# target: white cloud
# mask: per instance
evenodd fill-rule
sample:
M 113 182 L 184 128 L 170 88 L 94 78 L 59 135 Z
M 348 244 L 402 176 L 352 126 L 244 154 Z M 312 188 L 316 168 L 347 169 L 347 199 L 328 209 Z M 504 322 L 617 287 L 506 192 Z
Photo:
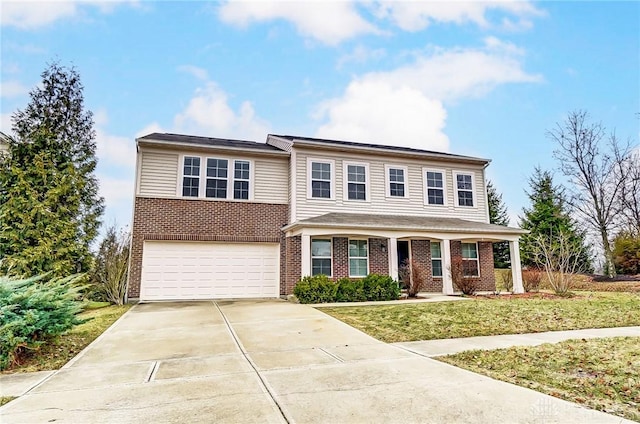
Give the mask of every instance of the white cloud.
M 10 134 L 12 133 L 12 129 L 11 114 L 9 113 L 4 113 L 0 114 L 0 132 L 2 132 L 6 134 Z
M 367 47 L 362 45 L 358 45 L 349 53 L 343 55 L 338 59 L 336 67 L 339 69 L 343 67 L 345 64 L 350 63 L 362 64 L 370 61 L 374 61 L 379 60 L 386 56 L 386 50 L 381 48 L 379 49 L 371 49 Z
M 24 85 L 18 81 L 13 80 L 11 81 L 6 81 L 0 82 L 0 97 L 5 98 L 9 98 L 18 97 L 26 94 L 29 92 L 29 88 Z
M 90 6 L 96 9 L 101 13 L 111 13 L 118 5 L 126 3 L 127 4 L 138 5 L 138 1 L 101 1 L 93 0 L 71 1 L 30 1 L 10 1 L 2 2 L 1 25 L 13 26 L 22 29 L 32 29 L 48 25 L 58 20 L 72 18 L 78 16 L 85 7 Z
M 383 144 L 393 144 L 397 142 L 403 146 L 444 151 L 448 150 L 449 140 L 443 132 L 446 118 L 446 112 L 441 102 L 437 100 L 429 99 L 418 90 L 405 86 L 396 87 L 383 81 L 357 81 L 350 84 L 343 97 L 321 104 L 320 114 L 329 117 L 329 122 L 321 126 L 316 133 L 316 137 L 342 139 Z
M 131 138 L 111 135 L 99 127 L 96 130 L 97 156 L 100 162 L 105 162 L 112 166 L 119 166 L 129 168 L 134 166 L 136 153 L 135 146 L 135 140 Z
M 473 23 L 483 28 L 487 28 L 492 26 L 487 17 L 487 12 L 496 10 L 514 15 L 516 20 L 504 18 L 502 22 L 503 27 L 512 30 L 521 27 L 527 27 L 532 23 L 526 18 L 534 16 L 541 16 L 545 13 L 526 1 L 500 1 L 494 2 L 464 1 L 381 1 L 372 3 L 370 7 L 376 17 L 389 20 L 403 30 L 413 32 L 423 30 L 434 22 L 451 23 L 459 25 Z
M 121 174 L 117 177 L 107 174 L 101 173 L 97 174 L 99 182 L 99 193 L 105 200 L 106 209 L 103 218 L 104 224 L 102 230 L 115 222 L 119 227 L 127 226 L 131 227 L 134 191 L 134 174 L 132 170 L 124 175 Z
M 289 2 L 277 1 L 245 1 L 241 2 L 225 2 L 218 10 L 218 16 L 223 22 L 240 27 L 245 27 L 254 22 L 268 21 L 282 19 L 291 22 L 303 36 L 308 37 L 329 45 L 336 45 L 343 41 L 359 35 L 375 33 L 382 33 L 375 26 L 365 20 L 359 13 L 354 3 L 346 1 Z
M 177 132 L 182 132 L 212 136 L 246 138 L 254 140 L 263 139 L 271 127 L 267 122 L 256 115 L 251 102 L 243 101 L 236 112 L 229 104 L 227 95 L 215 82 L 209 81 L 202 87 L 198 88 L 185 109 L 174 118 L 174 127 Z
M 525 72 L 519 59 L 524 52 L 514 45 L 495 38 L 489 38 L 482 49 L 432 49 L 431 53 L 419 56 L 410 64 L 385 72 L 372 72 L 353 79 L 342 96 L 320 103 L 315 118 L 322 121 L 316 136 L 365 141 L 374 143 L 393 144 L 436 150 L 448 150 L 448 139 L 444 132 L 446 118 L 445 103 L 465 98 L 483 95 L 499 85 L 507 83 L 528 83 L 542 81 L 542 76 Z
M 204 81 L 208 80 L 208 72 L 204 69 L 196 66 L 190 65 L 183 65 L 178 67 L 178 71 L 186 73 L 189 74 L 200 80 Z

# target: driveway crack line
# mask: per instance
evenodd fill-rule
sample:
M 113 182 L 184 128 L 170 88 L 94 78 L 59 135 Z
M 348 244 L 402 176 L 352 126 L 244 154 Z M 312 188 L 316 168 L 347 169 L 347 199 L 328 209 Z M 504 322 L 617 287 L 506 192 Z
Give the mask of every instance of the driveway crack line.
M 337 355 L 330 352 L 329 352 L 323 348 L 318 348 L 318 349 L 326 354 L 331 357 L 342 363 L 346 362 L 345 361 L 345 360 Z
M 145 378 L 145 383 L 148 383 L 155 379 L 155 376 L 159 368 L 160 361 L 153 361 L 153 363 L 151 364 L 149 372 L 146 379 Z
M 258 369 L 248 354 L 226 316 L 222 311 L 217 302 L 214 301 L 213 303 L 222 317 L 228 330 L 243 356 L 245 358 L 256 374 L 264 389 L 268 394 L 272 400 L 287 424 L 294 422 L 292 418 L 291 420 L 288 413 L 285 410 L 284 406 L 279 403 L 273 390 Z

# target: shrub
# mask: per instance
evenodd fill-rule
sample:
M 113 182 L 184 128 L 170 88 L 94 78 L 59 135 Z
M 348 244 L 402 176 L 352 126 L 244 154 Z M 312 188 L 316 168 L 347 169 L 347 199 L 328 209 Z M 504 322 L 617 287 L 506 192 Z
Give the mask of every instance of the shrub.
M 78 294 L 84 288 L 76 283 L 83 276 L 74 276 L 42 282 L 42 276 L 19 280 L 12 280 L 6 277 L 0 277 L 0 315 L 2 322 L 0 329 L 0 370 L 5 369 L 18 362 L 21 354 L 28 350 L 36 349 L 50 338 L 60 334 L 82 322 L 76 315 L 82 310 L 81 303 L 77 301 Z
M 522 275 L 523 287 L 526 292 L 537 292 L 539 289 L 543 274 L 540 270 L 536 269 L 528 269 L 522 271 Z
M 419 292 L 423 290 L 426 284 L 427 276 L 427 272 L 421 264 L 415 260 L 407 259 L 402 265 L 399 271 L 401 277 L 406 287 L 408 297 L 416 297 Z
M 452 257 L 451 262 L 450 269 L 453 285 L 465 295 L 473 295 L 477 291 L 478 285 L 478 279 L 474 278 L 464 277 L 464 266 L 463 261 L 461 257 Z
M 362 280 L 352 280 L 348 278 L 342 278 L 337 281 L 338 288 L 336 294 L 336 302 L 356 302 L 368 300 L 364 289 L 364 284 Z
M 333 302 L 336 300 L 336 296 L 338 285 L 330 280 L 325 274 L 319 274 L 321 275 L 307 276 L 301 279 L 294 288 L 294 293 L 300 302 L 301 303 L 320 303 Z
M 507 291 L 512 292 L 513 290 L 513 274 L 510 269 L 508 270 L 501 270 L 499 271 L 504 271 L 498 274 L 498 282 L 503 289 Z
M 387 275 L 369 274 L 362 281 L 364 287 L 364 291 L 366 296 L 366 300 L 373 301 L 396 300 L 400 297 L 400 289 L 398 283 L 391 277 Z
M 100 244 L 93 271 L 90 278 L 97 300 L 109 302 L 113 304 L 120 305 L 124 303 L 126 294 L 127 276 L 130 238 L 130 234 L 122 229 L 118 233 L 114 225 L 108 228 L 104 238 Z
M 640 236 L 634 236 L 629 233 L 621 233 L 614 239 L 613 255 L 613 259 L 617 272 L 621 274 L 626 274 L 635 275 L 640 274 Z

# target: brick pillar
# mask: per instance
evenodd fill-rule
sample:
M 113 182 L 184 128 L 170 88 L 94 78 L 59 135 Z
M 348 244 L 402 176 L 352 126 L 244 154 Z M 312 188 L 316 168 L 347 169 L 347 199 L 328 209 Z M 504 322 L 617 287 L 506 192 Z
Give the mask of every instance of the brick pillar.
M 435 283 L 432 276 L 431 252 L 430 245 L 430 240 L 410 240 L 411 246 L 410 251 L 412 260 L 424 269 L 423 270 L 425 281 L 425 285 L 422 291 L 435 292 L 441 292 L 442 290 L 441 283 Z
M 348 238 L 344 237 L 333 237 L 333 278 L 337 279 L 345 277 L 349 277 L 348 248 Z
M 478 242 L 478 250 L 480 271 L 481 281 L 478 290 L 487 291 L 496 291 L 496 286 L 494 268 L 493 247 L 491 242 Z
M 387 239 L 373 238 L 368 239 L 369 249 L 369 273 L 373 273 L 377 274 L 386 275 L 390 275 L 389 264 L 389 256 Z
M 301 277 L 301 236 L 295 236 L 286 238 L 286 272 L 284 294 L 293 294 L 293 289 Z

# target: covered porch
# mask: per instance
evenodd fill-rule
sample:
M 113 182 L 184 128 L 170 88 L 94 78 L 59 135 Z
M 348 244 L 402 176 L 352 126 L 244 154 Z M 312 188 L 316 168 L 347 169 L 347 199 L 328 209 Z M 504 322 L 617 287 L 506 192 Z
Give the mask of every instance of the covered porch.
M 461 257 L 465 267 L 465 278 L 476 278 L 482 290 L 495 290 L 492 242 L 508 241 L 510 247 L 514 292 L 523 293 L 519 247 L 519 237 L 527 231 L 515 228 L 451 218 L 420 217 L 338 213 L 330 213 L 291 224 L 283 229 L 288 240 L 296 239 L 299 246 L 299 272 L 286 272 L 300 277 L 322 273 L 335 279 L 344 277 L 357 278 L 370 273 L 388 274 L 397 280 L 403 261 L 409 259 L 419 262 L 428 272 L 427 290 L 450 295 L 456 292 L 451 273 L 452 258 Z M 289 248 L 287 254 L 296 254 Z

